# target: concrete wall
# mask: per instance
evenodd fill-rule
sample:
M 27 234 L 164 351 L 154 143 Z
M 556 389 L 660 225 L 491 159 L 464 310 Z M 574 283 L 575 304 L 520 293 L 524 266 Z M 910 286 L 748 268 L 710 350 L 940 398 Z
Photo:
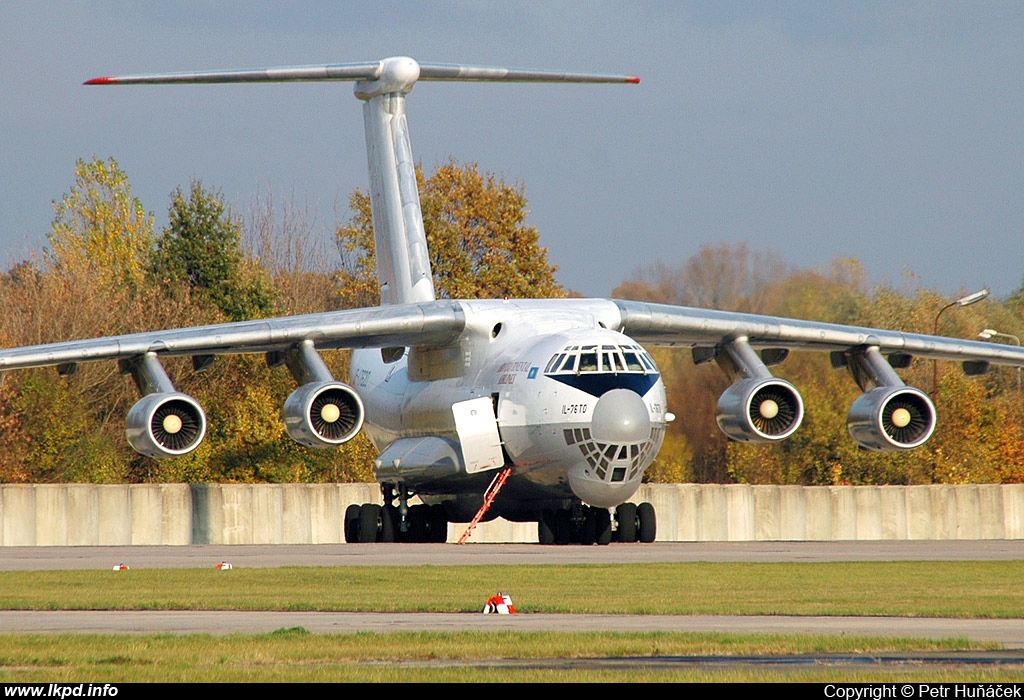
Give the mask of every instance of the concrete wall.
M 0 485 L 0 546 L 344 543 L 343 514 L 349 503 L 377 502 L 380 493 L 376 484 L 200 485 L 173 484 L 139 485 Z M 653 502 L 658 514 L 658 541 L 997 539 L 1024 539 L 1024 485 L 975 485 L 824 487 L 674 484 L 642 486 L 633 500 Z M 536 542 L 536 525 L 498 520 L 478 525 L 470 542 Z M 458 540 L 466 524 L 449 525 L 449 542 Z

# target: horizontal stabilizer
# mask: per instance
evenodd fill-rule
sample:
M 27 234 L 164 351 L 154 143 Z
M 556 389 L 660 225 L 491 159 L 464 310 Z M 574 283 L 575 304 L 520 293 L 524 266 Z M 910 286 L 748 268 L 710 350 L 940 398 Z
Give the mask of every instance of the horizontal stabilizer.
M 420 79 L 439 81 L 486 81 L 543 82 L 596 83 L 629 83 L 638 84 L 641 80 L 636 76 L 622 75 L 582 74 L 559 72 L 463 65 L 420 63 Z
M 404 57 L 395 57 L 371 62 L 292 66 L 237 70 L 161 73 L 98 77 L 87 81 L 86 85 L 136 84 L 175 84 L 250 82 L 334 81 L 380 80 L 392 67 L 401 65 L 405 70 L 418 68 L 418 75 L 413 74 L 409 87 L 418 79 L 436 81 L 498 81 L 531 82 L 606 83 L 640 83 L 637 76 L 619 75 L 586 74 L 453 64 L 419 63 Z

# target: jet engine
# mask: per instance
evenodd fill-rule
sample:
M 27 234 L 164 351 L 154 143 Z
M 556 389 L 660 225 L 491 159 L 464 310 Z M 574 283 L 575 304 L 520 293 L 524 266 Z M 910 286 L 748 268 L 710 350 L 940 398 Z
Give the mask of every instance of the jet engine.
M 180 456 L 189 453 L 201 443 L 206 431 L 206 418 L 203 410 L 196 400 L 186 394 L 176 393 L 152 393 L 145 396 L 132 407 L 127 416 L 126 436 L 133 449 L 148 457 L 161 458 Z
M 935 427 L 935 409 L 927 395 L 915 388 L 906 386 L 881 386 L 865 392 L 852 404 L 847 420 L 848 431 L 853 439 L 866 449 L 877 451 L 895 451 L 912 449 L 921 445 L 929 439 Z
M 864 392 L 851 406 L 847 419 L 848 431 L 852 438 L 865 449 L 876 451 L 896 451 L 914 449 L 927 441 L 934 431 L 936 418 L 933 404 L 925 393 L 904 383 L 894 371 L 894 366 L 905 367 L 909 364 L 909 356 L 892 355 L 887 362 L 877 346 L 867 345 L 844 352 L 832 353 L 832 365 L 837 368 L 845 367 Z
M 336 381 L 305 383 L 288 397 L 283 408 L 285 426 L 291 438 L 300 444 L 318 448 L 334 447 L 352 439 L 360 431 L 364 418 L 364 408 L 361 400 L 354 390 L 347 385 Z
M 751 348 L 746 337 L 738 337 L 713 348 L 694 348 L 694 361 L 698 364 L 714 359 L 733 382 L 722 394 L 717 404 L 716 419 L 720 429 L 731 439 L 742 442 L 774 442 L 787 438 L 799 428 L 804 412 L 802 399 L 796 388 L 788 382 L 773 376 L 765 363 L 777 364 L 785 359 L 788 354 L 786 350 L 764 350 L 760 356 Z
M 733 440 L 744 442 L 773 442 L 787 438 L 795 432 L 801 424 L 804 412 L 802 399 L 794 386 L 784 380 L 773 377 L 743 379 L 731 385 L 720 397 L 717 406 L 716 419 L 721 430 Z

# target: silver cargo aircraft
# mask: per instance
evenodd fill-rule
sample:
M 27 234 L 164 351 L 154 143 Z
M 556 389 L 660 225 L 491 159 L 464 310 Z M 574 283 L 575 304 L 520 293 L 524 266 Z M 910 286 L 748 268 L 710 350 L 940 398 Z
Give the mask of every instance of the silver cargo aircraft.
M 373 62 L 231 71 L 136 75 L 92 79 L 88 85 L 301 81 L 355 81 L 355 97 L 362 100 L 381 306 L 66 342 L 0 351 L 0 369 L 52 366 L 69 375 L 80 362 L 117 360 L 143 396 L 128 413 L 126 435 L 134 449 L 153 458 L 176 457 L 194 450 L 207 432 L 205 412 L 193 397 L 177 392 L 160 362 L 162 356 L 189 355 L 200 370 L 222 353 L 264 353 L 270 366 L 285 365 L 299 385 L 282 407 L 288 435 L 303 445 L 330 449 L 365 431 L 381 453 L 373 468 L 384 502 L 351 506 L 344 516 L 347 541 L 446 541 L 448 523 L 500 517 L 519 522 L 536 521 L 540 543 L 653 541 L 657 532 L 653 506 L 628 503 L 661 446 L 669 414 L 662 376 L 644 345 L 689 347 L 696 363 L 715 361 L 733 381 L 717 402 L 717 424 L 733 440 L 770 443 L 790 437 L 801 425 L 805 409 L 797 388 L 768 371 L 792 350 L 826 351 L 836 368 L 846 368 L 863 391 L 848 411 L 850 438 L 869 450 L 894 451 L 919 447 L 931 436 L 937 419 L 927 394 L 904 383 L 893 369 L 905 368 L 913 357 L 960 361 L 968 374 L 982 374 L 991 363 L 1024 367 L 1024 349 L 1005 345 L 721 311 L 605 299 L 497 300 L 437 300 L 433 284 L 406 119 L 406 99 L 417 81 L 504 81 L 638 83 L 637 77 L 576 74 L 428 63 L 396 56 Z M 318 350 L 353 348 L 349 384 L 333 378 Z

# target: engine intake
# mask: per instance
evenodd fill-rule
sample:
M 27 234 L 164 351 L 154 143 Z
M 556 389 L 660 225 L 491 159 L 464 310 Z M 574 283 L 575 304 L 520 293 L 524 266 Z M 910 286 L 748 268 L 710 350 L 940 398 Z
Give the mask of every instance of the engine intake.
M 744 379 L 732 384 L 721 396 L 717 405 L 716 419 L 721 430 L 733 440 L 744 442 L 774 442 L 787 438 L 799 428 L 804 414 L 803 403 L 799 393 L 794 386 L 784 380 L 773 377 Z
M 285 402 L 283 411 L 285 426 L 291 438 L 300 444 L 317 448 L 335 447 L 351 439 L 360 431 L 364 417 L 363 403 L 352 388 L 342 383 L 331 381 L 305 384 L 292 393 Z
M 206 419 L 204 411 L 194 398 L 180 393 L 153 393 L 145 396 L 132 407 L 127 416 L 126 436 L 131 446 L 141 454 L 156 458 L 166 458 L 184 455 L 192 451 L 201 443 L 206 431 Z
M 864 392 L 852 405 L 848 415 L 847 426 L 851 437 L 866 449 L 877 451 L 896 451 L 914 449 L 930 439 L 935 427 L 935 409 L 927 395 L 915 388 L 904 386 L 897 387 L 883 386 Z

